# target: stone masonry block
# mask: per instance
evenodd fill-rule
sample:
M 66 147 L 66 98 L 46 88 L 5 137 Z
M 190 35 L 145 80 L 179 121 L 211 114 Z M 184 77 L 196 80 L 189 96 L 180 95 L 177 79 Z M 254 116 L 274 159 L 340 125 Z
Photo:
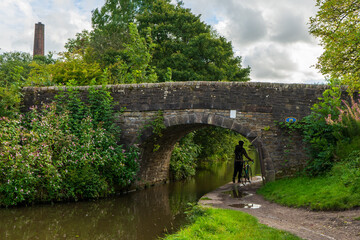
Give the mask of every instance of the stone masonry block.
M 222 121 L 221 127 L 228 129 L 231 129 L 234 122 L 235 121 L 229 118 L 224 118 L 223 123 Z
M 217 126 L 222 126 L 223 120 L 224 122 L 224 117 L 223 117 L 219 115 L 215 115 L 214 120 L 214 124 Z

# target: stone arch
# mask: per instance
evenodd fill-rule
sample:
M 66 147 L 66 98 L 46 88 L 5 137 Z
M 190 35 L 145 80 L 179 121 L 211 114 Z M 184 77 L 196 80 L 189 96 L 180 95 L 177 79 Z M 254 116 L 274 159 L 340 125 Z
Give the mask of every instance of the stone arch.
M 161 138 L 157 139 L 156 142 L 160 147 L 158 150 L 154 151 L 154 136 L 151 129 L 148 129 L 143 132 L 141 136 L 140 145 L 142 150 L 141 159 L 141 164 L 139 176 L 142 182 L 141 184 L 160 182 L 168 179 L 171 153 L 172 153 L 175 143 L 187 134 L 195 130 L 209 126 L 213 126 L 225 128 L 236 132 L 246 137 L 258 151 L 261 167 L 262 174 L 267 182 L 274 179 L 274 167 L 268 151 L 262 142 L 260 132 L 254 131 L 252 127 L 246 124 L 241 122 L 237 119 L 232 119 L 219 114 L 210 113 L 206 110 L 202 110 L 198 111 L 169 112 L 164 112 L 164 121 L 165 129 Z

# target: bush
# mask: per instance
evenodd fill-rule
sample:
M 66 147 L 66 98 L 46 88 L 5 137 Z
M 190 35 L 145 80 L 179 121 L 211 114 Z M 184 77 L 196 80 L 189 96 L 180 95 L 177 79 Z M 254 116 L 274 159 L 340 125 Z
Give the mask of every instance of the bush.
M 343 159 L 340 163 L 336 164 L 332 170 L 331 174 L 341 179 L 341 183 L 345 186 L 343 187 L 349 188 L 352 193 L 360 193 L 360 150 L 356 150 L 349 154 L 347 158 Z M 359 204 L 360 206 L 360 202 L 359 200 Z
M 185 179 L 190 176 L 194 176 L 196 172 L 196 159 L 200 151 L 200 146 L 193 142 L 194 133 L 190 133 L 183 138 L 180 142 L 176 144 L 172 153 L 170 164 L 170 168 L 171 178 L 175 180 Z
M 12 117 L 15 113 L 19 111 L 19 105 L 21 98 L 20 90 L 23 86 L 30 71 L 29 65 L 32 60 L 30 54 L 26 53 L 18 52 L 8 52 L 0 54 L 0 116 Z
M 124 188 L 133 182 L 138 169 L 137 156 L 137 149 L 124 150 L 116 141 L 117 136 L 110 131 L 113 127 L 99 119 L 94 120 L 92 116 L 85 116 L 81 119 L 78 111 L 69 112 L 66 105 L 59 109 L 55 105 L 45 106 L 40 112 L 35 108 L 25 117 L 20 116 L 14 121 L 3 117 L 0 121 L 1 132 L 0 139 L 0 206 L 8 206 L 38 202 L 73 200 L 102 197 L 114 193 L 117 187 Z M 109 96 L 104 89 L 88 93 L 94 98 L 105 99 L 110 105 Z M 91 113 L 89 105 L 83 105 L 85 113 Z M 74 119 L 78 120 L 71 122 L 76 125 L 71 127 L 70 119 Z

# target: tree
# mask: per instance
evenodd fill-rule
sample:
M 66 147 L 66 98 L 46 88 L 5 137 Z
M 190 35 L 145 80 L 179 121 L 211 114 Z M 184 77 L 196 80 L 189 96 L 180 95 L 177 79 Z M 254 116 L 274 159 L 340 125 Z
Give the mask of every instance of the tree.
M 97 62 L 87 62 L 84 58 L 82 54 L 78 53 L 73 53 L 67 52 L 62 54 L 61 58 L 52 64 L 46 64 L 34 62 L 29 65 L 32 67 L 28 80 L 28 85 L 37 86 L 65 85 L 71 81 L 76 81 L 76 85 L 90 85 L 91 83 L 102 84 L 104 79 L 104 75 L 103 71 Z
M 106 0 L 105 4 L 100 9 L 96 8 L 92 13 L 92 25 L 94 30 L 90 32 L 84 31 L 76 36 L 76 39 L 70 39 L 67 45 L 67 49 L 85 49 L 90 47 L 92 50 L 92 57 L 104 68 L 116 63 L 118 58 L 121 57 L 124 44 L 128 44 L 131 40 L 129 34 L 129 24 L 134 23 L 136 15 L 145 8 L 149 6 L 152 0 Z
M 157 76 L 155 72 L 153 67 L 149 64 L 152 58 L 152 56 L 150 52 L 154 45 L 151 40 L 150 29 L 148 29 L 148 33 L 145 40 L 145 37 L 141 37 L 135 24 L 131 23 L 129 25 L 129 38 L 130 40 L 128 44 L 124 44 L 123 57 L 126 60 L 119 59 L 116 64 L 113 64 L 110 68 L 112 74 L 118 72 L 118 76 L 112 77 L 115 83 L 132 83 L 153 82 L 157 82 Z M 115 82 L 116 78 L 120 80 L 119 82 Z
M 350 90 L 360 89 L 360 53 L 359 49 L 360 43 L 360 2 L 356 0 L 318 0 L 316 5 L 320 8 L 315 17 L 310 18 L 310 33 L 319 38 L 320 38 L 320 43 L 324 48 L 323 54 L 319 57 L 317 67 L 322 73 L 334 78 L 340 79 L 342 83 L 350 86 Z
M 176 5 L 171 4 L 169 0 L 157 0 L 147 9 L 136 17 L 140 32 L 150 27 L 152 31 L 153 40 L 156 45 L 153 57 L 152 65 L 156 67 L 160 80 L 164 79 L 169 66 L 172 70 L 172 76 L 175 81 L 217 81 L 221 80 L 232 81 L 245 81 L 249 80 L 250 68 L 241 68 L 241 58 L 234 56 L 231 42 L 226 41 L 224 37 L 219 37 L 211 27 L 200 20 L 200 15 L 196 16 L 190 10 L 183 7 L 181 1 Z
M 171 4 L 169 0 L 107 0 L 102 8 L 93 11 L 92 22 L 94 29 L 91 33 L 84 32 L 77 34 L 76 39 L 70 39 L 66 46 L 69 51 L 82 49 L 86 56 L 98 62 L 102 68 L 109 68 L 110 74 L 118 66 L 122 66 L 122 61 L 129 62 L 128 46 L 133 44 L 129 24 L 136 24 L 140 34 L 147 41 L 148 47 L 152 44 L 148 39 L 150 27 L 152 40 L 154 47 L 148 49 L 152 55 L 149 65 L 153 68 L 159 77 L 159 81 L 166 81 L 170 79 L 177 81 L 245 81 L 249 80 L 250 68 L 241 68 L 241 57 L 235 57 L 231 42 L 220 36 L 208 25 L 200 20 L 200 15 L 196 16 L 188 9 L 184 8 L 181 2 L 175 5 Z
M 0 116 L 10 116 L 14 114 L 18 109 L 20 101 L 20 90 L 23 86 L 29 74 L 30 70 L 30 64 L 32 60 L 30 54 L 21 52 L 6 52 L 0 55 Z

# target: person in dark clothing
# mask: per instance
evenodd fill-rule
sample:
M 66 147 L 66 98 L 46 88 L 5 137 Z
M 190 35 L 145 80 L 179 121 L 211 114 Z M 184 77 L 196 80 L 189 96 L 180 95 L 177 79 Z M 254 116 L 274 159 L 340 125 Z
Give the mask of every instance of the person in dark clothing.
M 254 162 L 248 155 L 246 151 L 243 147 L 244 142 L 243 141 L 239 141 L 239 143 L 235 148 L 235 152 L 234 150 L 235 155 L 234 168 L 233 179 L 232 179 L 234 184 L 235 183 L 235 179 L 238 172 L 238 182 L 240 182 L 242 172 L 243 164 L 244 164 L 243 157 L 244 156 L 251 161 Z

